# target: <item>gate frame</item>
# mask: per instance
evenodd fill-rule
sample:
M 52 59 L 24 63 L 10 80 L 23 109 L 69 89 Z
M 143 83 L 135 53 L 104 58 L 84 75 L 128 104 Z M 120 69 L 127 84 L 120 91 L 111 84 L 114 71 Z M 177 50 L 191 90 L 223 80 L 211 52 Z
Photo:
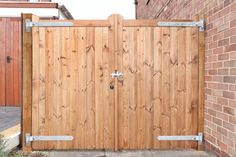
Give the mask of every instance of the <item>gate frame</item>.
M 22 82 L 22 113 L 21 120 L 22 118 L 21 129 L 21 143 L 24 151 L 28 152 L 32 150 L 32 144 L 26 144 L 26 133 L 32 134 L 32 29 L 29 31 L 27 31 L 26 26 L 26 21 L 29 20 L 32 22 L 39 22 L 39 18 L 32 14 L 22 14 L 21 18 L 22 40 L 22 59 L 23 63 Z M 113 47 L 114 53 L 122 52 L 122 31 L 123 27 L 140 27 L 144 26 L 153 27 L 157 27 L 158 22 L 192 22 L 202 20 L 204 19 L 204 15 L 198 15 L 194 16 L 193 20 L 123 20 L 122 15 L 114 14 L 109 16 L 108 20 L 40 20 L 40 21 L 45 22 L 72 22 L 74 27 L 90 26 L 91 27 L 95 26 L 99 27 L 108 26 L 113 31 L 112 35 L 114 36 L 113 41 Z M 204 31 L 199 31 L 198 54 L 199 52 L 198 65 L 198 70 L 199 74 L 198 83 L 198 125 L 198 133 L 204 133 L 204 69 L 205 46 L 204 39 Z M 115 105 L 114 103 L 115 111 L 115 116 L 114 120 L 115 124 L 115 137 L 114 150 L 117 151 L 118 149 L 118 126 L 119 122 L 118 111 L 118 92 L 116 89 L 115 96 Z M 118 59 L 117 55 L 115 55 L 115 70 L 118 70 L 118 65 L 117 63 Z M 203 150 L 204 146 L 200 143 L 198 143 L 198 150 Z M 117 79 L 115 79 L 115 86 L 119 85 Z

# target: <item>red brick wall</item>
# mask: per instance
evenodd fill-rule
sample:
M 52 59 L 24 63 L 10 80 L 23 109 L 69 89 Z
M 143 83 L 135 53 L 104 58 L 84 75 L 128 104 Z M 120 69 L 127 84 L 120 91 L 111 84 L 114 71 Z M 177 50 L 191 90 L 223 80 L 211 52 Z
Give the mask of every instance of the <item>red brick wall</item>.
M 206 142 L 205 143 L 205 147 L 219 156 L 229 156 L 236 157 L 236 0 L 150 0 L 147 5 L 148 0 L 139 0 L 136 9 L 137 10 L 136 14 L 138 19 L 148 18 L 149 19 L 155 18 L 168 19 L 191 19 L 195 14 L 204 13 L 206 16 L 206 23 L 205 44 L 206 46 L 205 55 L 205 127 L 204 134 Z M 162 7 L 167 2 L 169 2 L 166 8 L 164 8 L 160 11 Z

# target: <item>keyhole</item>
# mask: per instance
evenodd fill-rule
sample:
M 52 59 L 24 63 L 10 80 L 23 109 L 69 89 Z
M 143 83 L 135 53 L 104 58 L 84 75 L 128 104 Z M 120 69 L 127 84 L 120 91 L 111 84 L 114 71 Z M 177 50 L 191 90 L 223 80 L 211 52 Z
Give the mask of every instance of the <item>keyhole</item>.
M 114 85 L 110 85 L 110 89 L 113 90 L 114 89 Z

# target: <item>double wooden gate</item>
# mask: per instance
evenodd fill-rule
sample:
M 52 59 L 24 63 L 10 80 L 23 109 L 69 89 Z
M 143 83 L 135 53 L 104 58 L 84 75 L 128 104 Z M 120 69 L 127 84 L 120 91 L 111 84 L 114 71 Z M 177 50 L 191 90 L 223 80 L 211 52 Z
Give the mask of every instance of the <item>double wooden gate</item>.
M 38 21 L 37 17 L 25 13 L 23 17 L 23 99 L 23 145 L 26 150 L 31 148 L 35 150 L 50 149 L 147 149 L 170 148 L 197 148 L 199 138 L 198 133 L 203 132 L 203 98 L 202 94 L 203 84 L 203 32 L 199 32 L 199 28 L 190 26 L 184 27 L 158 27 L 156 20 L 124 20 L 118 15 L 109 16 L 108 20 L 90 21 Z M 187 136 L 197 136 L 188 141 L 174 141 L 177 139 L 192 138 Z M 58 140 L 69 137 L 74 137 L 71 141 Z

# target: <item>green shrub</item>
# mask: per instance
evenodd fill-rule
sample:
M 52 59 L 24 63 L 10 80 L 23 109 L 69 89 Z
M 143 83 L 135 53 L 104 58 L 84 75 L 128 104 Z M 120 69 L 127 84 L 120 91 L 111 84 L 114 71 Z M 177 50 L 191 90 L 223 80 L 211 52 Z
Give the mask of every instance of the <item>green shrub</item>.
M 6 145 L 6 141 L 4 140 L 2 135 L 0 135 L 0 157 L 7 157 L 8 155 L 7 151 L 6 153 L 5 151 Z

